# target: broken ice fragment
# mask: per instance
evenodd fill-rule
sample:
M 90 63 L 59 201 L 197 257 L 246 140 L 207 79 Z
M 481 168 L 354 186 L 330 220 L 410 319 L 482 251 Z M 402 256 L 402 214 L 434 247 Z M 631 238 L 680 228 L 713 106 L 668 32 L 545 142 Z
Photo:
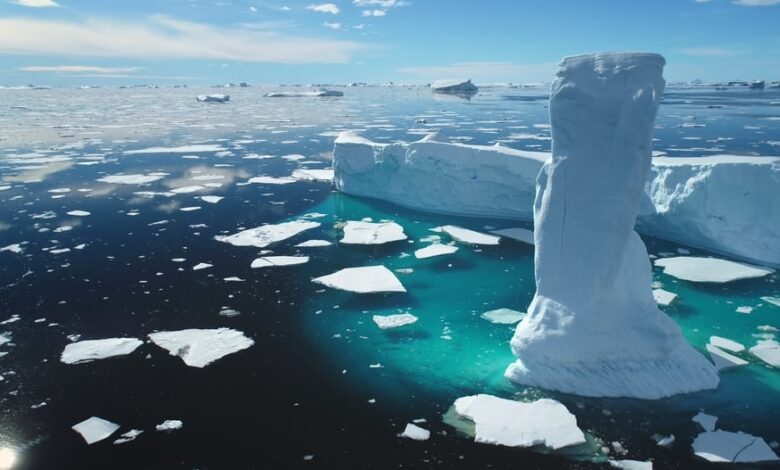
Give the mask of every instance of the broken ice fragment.
M 421 441 L 428 440 L 430 437 L 430 431 L 411 423 L 407 423 L 405 429 L 400 435 L 400 437 L 410 438 L 409 439 Z
M 346 268 L 325 276 L 312 279 L 313 282 L 325 285 L 329 287 L 352 292 L 361 293 L 398 292 L 406 292 L 406 290 L 395 275 L 383 265 L 373 266 L 350 268 Z
M 319 222 L 300 220 L 296 220 L 277 224 L 273 224 L 265 225 L 242 231 L 232 235 L 213 237 L 218 241 L 227 243 L 237 246 L 251 246 L 260 248 L 264 248 L 274 243 L 285 240 L 303 232 L 320 226 Z
M 295 245 L 295 247 L 303 248 L 320 247 L 325 247 L 333 245 L 330 241 L 324 240 L 318 240 L 308 240 Z
M 343 228 L 344 235 L 340 242 L 344 244 L 376 245 L 399 241 L 408 239 L 399 223 L 389 222 L 376 223 L 361 221 L 348 221 Z
M 505 308 L 501 308 L 485 312 L 480 317 L 493 323 L 500 324 L 513 324 L 519 322 L 525 317 L 526 313 Z
M 138 185 L 147 184 L 161 179 L 165 176 L 158 175 L 130 174 L 118 174 L 114 175 L 111 175 L 100 178 L 96 181 L 113 184 Z
M 121 426 L 119 425 L 98 417 L 93 416 L 73 426 L 71 428 L 80 434 L 89 445 L 107 438 L 117 430 Z
M 496 230 L 491 231 L 493 234 L 508 238 L 524 243 L 531 245 L 534 245 L 534 238 L 533 231 L 526 229 L 517 227 L 519 228 L 511 228 Z
M 711 336 L 708 343 L 720 349 L 736 353 L 739 353 L 745 351 L 745 346 L 735 341 L 725 338 L 717 336 Z
M 414 252 L 415 257 L 418 259 L 422 259 L 455 253 L 459 248 L 456 246 L 440 244 L 441 243 L 435 243 L 424 248 L 419 249 Z
M 762 277 L 774 273 L 774 269 L 756 266 L 738 262 L 713 258 L 691 257 L 682 256 L 678 257 L 663 258 L 655 260 L 653 264 L 664 268 L 664 273 L 679 279 L 696 282 L 724 283 L 738 280 Z
M 412 324 L 418 321 L 418 317 L 407 313 L 402 314 L 397 314 L 384 316 L 380 315 L 374 315 L 372 319 L 380 329 L 387 329 L 400 327 L 406 325 Z
M 706 348 L 709 353 L 712 360 L 718 370 L 722 370 L 728 368 L 740 366 L 748 364 L 748 362 L 740 358 L 726 352 L 717 347 L 712 344 L 707 344 Z
M 653 466 L 652 461 L 623 460 L 609 460 L 608 462 L 612 468 L 617 468 L 623 470 L 652 470 Z
M 144 432 L 141 430 L 136 429 L 132 429 L 129 431 L 121 434 L 120 438 L 114 440 L 113 444 L 118 445 L 116 444 L 121 444 L 133 441 L 140 435 Z
M 692 418 L 692 421 L 699 424 L 705 431 L 713 431 L 717 422 L 718 418 L 714 416 L 700 412 Z
M 777 456 L 762 438 L 741 432 L 718 431 L 707 431 L 700 434 L 693 440 L 693 450 L 696 455 L 710 462 L 721 462 L 738 463 L 780 461 Z
M 201 262 L 194 266 L 193 266 L 192 270 L 194 271 L 206 269 L 212 267 L 213 267 L 213 265 L 208 263 L 205 263 Z
M 242 332 L 227 328 L 217 329 L 188 329 L 177 331 L 166 331 L 149 334 L 150 340 L 159 346 L 169 351 L 171 355 L 180 357 L 188 366 L 201 368 L 225 356 L 248 348 L 254 344 L 253 340 L 245 336 Z
M 766 363 L 776 368 L 780 368 L 780 344 L 775 340 L 762 340 L 757 343 L 757 345 L 750 348 L 749 352 Z
M 215 204 L 225 198 L 220 196 L 206 195 L 208 196 L 202 196 L 199 198 L 205 202 L 212 204 Z
M 449 235 L 453 239 L 459 242 L 478 245 L 499 245 L 500 237 L 479 232 L 452 225 L 446 225 L 441 227 L 441 230 Z
M 63 351 L 60 358 L 61 362 L 68 364 L 74 364 L 87 362 L 116 356 L 127 355 L 136 350 L 143 342 L 136 338 L 108 338 L 106 339 L 81 341 L 68 344 Z
M 252 261 L 251 266 L 253 268 L 275 267 L 297 265 L 306 263 L 310 260 L 308 256 L 270 256 L 258 258 Z
M 155 426 L 157 431 L 165 432 L 169 432 L 183 428 L 183 422 L 179 420 L 166 420 L 160 424 Z
M 675 300 L 678 295 L 660 288 L 652 291 L 654 297 L 658 305 L 663 306 L 668 306 L 672 304 Z
M 73 210 L 68 212 L 67 211 L 67 215 L 78 217 L 83 217 L 91 215 L 91 213 L 87 211 L 81 210 Z
M 298 180 L 317 181 L 326 181 L 328 182 L 333 181 L 334 175 L 334 169 L 298 169 L 294 170 L 291 177 Z

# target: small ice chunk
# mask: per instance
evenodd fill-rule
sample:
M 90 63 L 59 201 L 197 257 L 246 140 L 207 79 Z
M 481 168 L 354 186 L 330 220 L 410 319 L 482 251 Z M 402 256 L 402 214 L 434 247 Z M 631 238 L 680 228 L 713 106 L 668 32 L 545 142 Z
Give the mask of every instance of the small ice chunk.
M 232 277 L 227 277 L 223 279 L 226 282 L 245 282 L 245 280 L 239 277 L 235 276 L 230 276 Z
M 225 94 L 207 94 L 205 95 L 197 95 L 195 99 L 199 102 L 220 103 L 225 103 L 230 100 L 230 96 Z
M 721 370 L 733 367 L 742 366 L 748 364 L 748 362 L 738 357 L 728 353 L 711 344 L 707 344 L 706 348 L 709 353 L 712 360 L 717 369 Z
M 71 216 L 78 217 L 85 217 L 91 215 L 91 213 L 87 211 L 81 210 L 72 210 L 66 213 L 66 214 Z
M 107 183 L 114 184 L 137 185 L 147 184 L 162 179 L 164 176 L 156 174 L 151 174 L 147 175 L 141 174 L 117 174 L 113 175 L 109 175 L 98 179 L 97 181 Z
M 143 342 L 136 338 L 108 338 L 97 340 L 89 340 L 74 342 L 67 345 L 61 354 L 61 362 L 68 364 L 74 364 L 88 362 L 95 360 L 124 355 L 128 355 L 137 349 Z
M 713 431 L 717 422 L 718 418 L 714 416 L 700 412 L 692 418 L 692 421 L 699 424 L 705 431 Z
M 383 244 L 407 239 L 402 227 L 398 224 L 394 222 L 385 222 L 377 223 L 361 221 L 348 221 L 343 228 L 344 235 L 340 242 L 344 244 L 375 245 Z
M 300 233 L 321 226 L 319 222 L 303 220 L 295 220 L 278 224 L 273 224 L 265 225 L 242 231 L 232 235 L 222 236 L 214 236 L 217 241 L 228 243 L 237 246 L 251 246 L 259 248 L 264 248 L 274 243 L 288 239 Z
M 693 450 L 696 455 L 710 462 L 721 462 L 738 463 L 780 461 L 777 456 L 762 438 L 741 432 L 731 432 L 719 430 L 700 433 L 693 441 Z
M 373 266 L 350 268 L 343 269 L 331 274 L 313 279 L 312 282 L 321 284 L 334 288 L 347 291 L 359 293 L 398 292 L 406 292 L 406 290 L 395 275 L 383 265 Z
M 321 247 L 325 247 L 333 245 L 330 241 L 324 240 L 318 240 L 308 240 L 295 245 L 295 247 L 304 248 Z
M 268 256 L 258 258 L 252 261 L 251 266 L 253 268 L 275 267 L 297 265 L 306 263 L 310 260 L 308 256 Z
M 531 245 L 534 245 L 534 234 L 532 230 L 516 227 L 518 228 L 509 228 L 491 231 L 491 233 L 497 235 L 511 239 L 517 241 Z
M 652 461 L 623 460 L 609 460 L 610 467 L 617 468 L 623 470 L 653 470 L 653 465 Z
M 247 184 L 260 184 L 283 185 L 293 183 L 298 180 L 288 177 L 283 177 L 261 176 L 256 176 L 258 177 L 253 177 L 247 180 Z
M 200 196 L 200 199 L 206 202 L 211 204 L 215 204 L 224 199 L 224 197 L 211 195 L 207 195 L 205 196 Z
M 422 441 L 428 440 L 430 437 L 430 431 L 420 427 L 412 423 L 407 423 L 405 428 L 399 437 L 403 437 L 415 440 Z
M 720 349 L 736 353 L 745 352 L 745 346 L 735 341 L 725 338 L 717 336 L 711 336 L 708 343 Z
M 201 262 L 194 266 L 193 266 L 192 270 L 194 271 L 206 269 L 212 267 L 213 267 L 213 265 L 208 263 L 205 263 Z
M 150 340 L 159 346 L 169 351 L 171 355 L 180 357 L 188 366 L 201 368 L 225 356 L 248 348 L 254 344 L 253 340 L 245 336 L 242 332 L 227 328 L 220 328 L 216 329 L 188 329 L 177 331 L 166 331 L 149 334 Z
M 456 246 L 440 244 L 441 243 L 435 243 L 424 248 L 419 249 L 414 252 L 415 257 L 418 259 L 422 259 L 455 253 L 459 248 Z
M 100 441 L 108 437 L 121 427 L 119 425 L 101 418 L 93 416 L 73 426 L 71 428 L 80 434 L 89 445 Z
M 534 402 L 526 403 L 499 398 L 491 395 L 481 394 L 459 398 L 454 402 L 455 411 L 460 415 L 476 423 L 475 442 L 514 447 L 528 447 L 543 445 L 554 450 L 569 446 L 586 443 L 584 433 L 578 428 L 576 418 L 563 404 L 551 399 L 542 399 Z
M 780 307 L 780 298 L 776 297 L 766 296 L 760 298 L 761 300 L 771 304 L 775 306 Z
M 748 306 L 740 306 L 736 308 L 736 312 L 739 313 L 744 314 L 748 314 L 752 313 L 753 309 L 752 307 Z
M 14 253 L 20 253 L 24 250 L 23 249 L 19 243 L 8 245 L 0 248 L 0 252 L 6 251 Z
M 480 317 L 493 323 L 500 324 L 513 324 L 519 322 L 525 317 L 526 313 L 506 308 L 502 308 L 484 312 Z
M 675 300 L 677 298 L 677 294 L 659 288 L 652 291 L 654 297 L 658 305 L 663 306 L 668 306 L 672 304 Z
M 155 426 L 157 431 L 165 432 L 169 432 L 183 428 L 183 422 L 180 420 L 166 420 L 160 424 Z
M 780 368 L 780 344 L 775 340 L 762 340 L 757 343 L 757 345 L 749 349 L 750 353 L 773 367 Z
M 170 193 L 174 194 L 187 194 L 200 191 L 207 189 L 206 187 L 199 185 L 193 185 L 189 186 L 178 187 L 170 190 Z
M 453 239 L 459 242 L 478 245 L 498 245 L 500 240 L 500 236 L 491 235 L 451 225 L 446 225 L 441 227 L 441 230 L 449 235 Z
M 676 439 L 674 434 L 671 434 L 667 436 L 661 436 L 657 440 L 657 445 L 662 447 L 666 447 L 667 448 L 672 446 Z
M 292 176 L 293 179 L 311 181 L 324 181 L 328 182 L 333 181 L 334 175 L 334 169 L 298 169 L 293 171 Z
M 408 313 L 401 314 L 396 314 L 384 316 L 382 315 L 374 315 L 372 319 L 380 329 L 388 329 L 400 327 L 406 325 L 412 324 L 418 321 L 418 317 Z
M 136 429 L 132 429 L 129 431 L 121 434 L 120 438 L 114 440 L 113 444 L 123 444 L 134 440 L 144 432 L 141 430 Z
M 657 259 L 653 264 L 664 268 L 664 273 L 679 279 L 696 282 L 724 283 L 744 279 L 759 278 L 774 273 L 774 269 L 714 258 L 691 257 L 682 256 Z

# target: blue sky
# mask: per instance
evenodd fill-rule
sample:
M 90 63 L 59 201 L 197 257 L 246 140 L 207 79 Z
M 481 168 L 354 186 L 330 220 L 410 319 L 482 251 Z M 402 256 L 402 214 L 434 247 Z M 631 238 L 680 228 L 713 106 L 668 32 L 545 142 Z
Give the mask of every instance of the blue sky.
M 565 55 L 608 50 L 639 50 L 661 52 L 667 59 L 666 80 L 780 79 L 780 0 L 372 0 L 299 1 L 295 0 L 0 0 L 0 85 L 59 84 L 187 83 L 206 84 L 245 81 L 255 84 L 377 82 L 423 83 L 437 78 L 462 77 L 481 82 L 497 81 L 530 82 L 550 80 L 556 62 Z

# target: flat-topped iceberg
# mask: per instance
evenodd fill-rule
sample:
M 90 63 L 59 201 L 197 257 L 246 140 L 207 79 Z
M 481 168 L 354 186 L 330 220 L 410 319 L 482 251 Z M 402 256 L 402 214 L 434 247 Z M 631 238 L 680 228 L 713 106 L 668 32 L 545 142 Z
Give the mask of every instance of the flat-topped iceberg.
M 382 264 L 378 266 L 373 266 L 350 268 L 346 268 L 325 276 L 315 278 L 311 281 L 317 283 L 336 289 L 359 293 L 405 292 L 407 291 L 394 274 Z
M 120 425 L 98 417 L 93 416 L 73 426 L 72 429 L 80 434 L 84 439 L 88 445 L 98 442 L 107 438 L 120 428 Z
M 220 236 L 214 236 L 215 240 L 231 244 L 235 246 L 250 246 L 260 248 L 264 248 L 270 245 L 293 237 L 303 232 L 320 226 L 321 223 L 307 220 L 294 220 L 277 224 L 269 224 L 241 231 L 232 235 Z
M 205 95 L 199 95 L 195 98 L 199 102 L 220 103 L 224 103 L 230 101 L 230 96 L 226 94 L 207 94 Z
M 693 282 L 722 283 L 745 279 L 759 278 L 774 273 L 774 269 L 761 267 L 733 261 L 711 258 L 683 256 L 679 257 L 661 258 L 654 261 L 655 265 L 664 268 L 664 273 L 682 280 Z
M 242 332 L 228 328 L 219 328 L 217 329 L 189 329 L 177 331 L 163 331 L 149 334 L 150 340 L 157 345 L 169 351 L 171 355 L 180 357 L 188 366 L 202 368 L 225 356 L 251 347 L 255 342 L 251 339 L 246 337 Z
M 634 226 L 651 158 L 651 143 L 655 117 L 664 86 L 662 72 L 665 61 L 660 55 L 645 53 L 608 53 L 565 58 L 560 64 L 551 90 L 550 109 L 554 154 L 539 174 L 534 212 L 535 264 L 536 293 L 523 320 L 519 323 L 510 344 L 517 360 L 507 368 L 505 376 L 516 383 L 587 396 L 624 397 L 652 399 L 717 387 L 719 378 L 713 365 L 686 342 L 679 327 L 658 308 L 650 288 L 652 277 L 648 253 Z
M 477 93 L 478 87 L 473 84 L 470 79 L 443 79 L 434 81 L 431 85 L 431 90 L 436 93 L 459 94 L 463 94 L 465 95 Z
M 361 221 L 348 221 L 343 228 L 344 235 L 339 243 L 346 244 L 371 245 L 378 245 L 407 239 L 402 226 L 394 222 L 383 222 L 377 223 Z
M 514 447 L 529 447 L 541 445 L 554 450 L 569 446 L 582 444 L 586 442 L 584 433 L 578 428 L 576 418 L 563 404 L 551 399 L 542 399 L 534 402 L 526 403 L 499 398 L 491 395 L 481 394 L 458 398 L 453 405 L 457 414 L 474 422 L 476 426 L 475 442 Z
M 88 362 L 95 360 L 130 354 L 144 343 L 136 338 L 107 338 L 107 339 L 79 341 L 66 345 L 61 355 L 60 361 L 67 364 L 74 364 Z

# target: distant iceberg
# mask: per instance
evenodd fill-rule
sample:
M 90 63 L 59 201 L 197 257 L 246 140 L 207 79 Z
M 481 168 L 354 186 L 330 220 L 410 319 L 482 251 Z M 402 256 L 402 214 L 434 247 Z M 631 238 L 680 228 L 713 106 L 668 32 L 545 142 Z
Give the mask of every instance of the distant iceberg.
M 435 93 L 457 94 L 470 95 L 476 94 L 479 88 L 473 84 L 470 80 L 454 79 L 435 80 L 431 85 L 431 90 Z
M 342 91 L 323 89 L 316 89 L 318 90 L 306 91 L 288 91 L 267 93 L 263 96 L 276 98 L 281 97 L 340 97 L 344 95 Z
M 230 96 L 225 94 L 208 94 L 206 95 L 198 95 L 196 98 L 198 102 L 209 102 L 224 103 L 230 101 Z

